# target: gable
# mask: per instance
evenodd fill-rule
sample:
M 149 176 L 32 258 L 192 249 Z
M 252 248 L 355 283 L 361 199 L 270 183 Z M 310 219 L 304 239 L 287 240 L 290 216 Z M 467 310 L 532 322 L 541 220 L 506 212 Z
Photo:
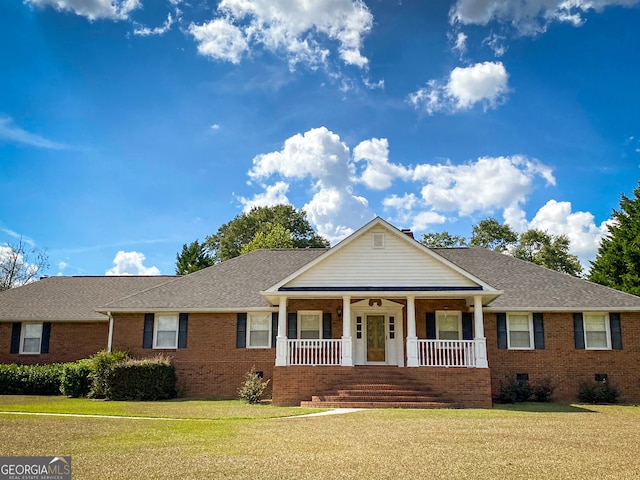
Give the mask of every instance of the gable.
M 295 288 L 360 287 L 388 287 L 477 288 L 481 285 L 451 266 L 444 260 L 428 251 L 419 243 L 404 237 L 402 233 L 395 232 L 380 221 L 359 236 L 322 259 L 317 263 L 280 286 L 284 289 Z

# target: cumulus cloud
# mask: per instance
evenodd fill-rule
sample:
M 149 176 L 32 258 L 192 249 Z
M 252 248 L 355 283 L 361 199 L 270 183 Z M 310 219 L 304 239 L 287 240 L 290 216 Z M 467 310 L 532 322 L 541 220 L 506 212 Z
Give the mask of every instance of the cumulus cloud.
M 430 115 L 438 111 L 453 112 L 467 110 L 478 104 L 482 105 L 485 110 L 497 107 L 505 98 L 509 90 L 508 85 L 508 74 L 502 62 L 484 62 L 465 67 L 457 67 L 452 70 L 446 83 L 442 81 L 433 80 L 427 81 L 427 86 L 409 95 L 407 101 L 417 109 L 426 110 Z
M 533 35 L 544 32 L 551 23 L 556 22 L 570 23 L 575 26 L 580 26 L 585 22 L 584 15 L 593 10 L 598 12 L 609 6 L 630 6 L 638 4 L 640 0 L 529 0 L 515 1 L 493 0 L 457 0 L 450 11 L 450 23 L 455 24 L 465 24 L 486 25 L 493 21 L 512 25 L 522 35 Z
M 290 204 L 289 200 L 286 195 L 289 189 L 289 185 L 285 182 L 280 181 L 272 185 L 263 185 L 264 192 L 256 195 L 250 199 L 240 196 L 237 198 L 243 204 L 243 212 L 249 212 L 252 208 L 257 207 L 273 206 L 280 204 Z
M 148 267 L 144 266 L 145 255 L 139 252 L 131 251 L 132 252 L 118 251 L 113 261 L 114 265 L 113 267 L 105 272 L 105 275 L 109 276 L 120 275 L 160 275 L 160 272 L 158 268 L 154 266 Z
M 14 124 L 13 120 L 9 117 L 0 117 L 0 141 L 5 140 L 15 143 L 41 148 L 57 150 L 63 150 L 69 148 L 67 145 L 53 141 L 34 133 L 29 132 Z
M 398 178 L 407 179 L 411 177 L 412 173 L 410 169 L 400 165 L 389 163 L 389 147 L 387 139 L 375 139 L 367 140 L 362 142 L 354 148 L 353 157 L 355 162 L 363 161 L 367 164 L 360 178 L 360 182 L 366 185 L 369 189 L 376 190 L 384 190 L 390 187 L 394 179 Z
M 316 0 L 312 2 L 292 2 L 288 0 L 222 0 L 217 7 L 217 16 L 209 22 L 200 25 L 192 24 L 189 30 L 198 43 L 198 52 L 214 59 L 238 63 L 244 54 L 253 48 L 262 47 L 272 52 L 284 53 L 293 69 L 299 62 L 315 67 L 325 64 L 331 52 L 321 44 L 326 40 L 338 42 L 337 54 L 344 64 L 363 68 L 368 65 L 368 60 L 361 52 L 364 37 L 369 33 L 373 24 L 373 17 L 364 2 L 356 0 Z
M 131 11 L 141 7 L 140 0 L 40 0 L 24 0 L 30 4 L 39 7 L 51 7 L 59 11 L 66 11 L 75 13 L 76 15 L 83 16 L 92 21 L 101 19 L 118 20 L 124 20 L 128 18 Z

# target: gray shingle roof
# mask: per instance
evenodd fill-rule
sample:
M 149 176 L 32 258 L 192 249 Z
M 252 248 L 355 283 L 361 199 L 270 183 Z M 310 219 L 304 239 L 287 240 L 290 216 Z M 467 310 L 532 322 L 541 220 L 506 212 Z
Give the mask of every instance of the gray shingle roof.
M 260 293 L 288 276 L 327 251 L 326 249 L 303 249 L 293 250 L 276 249 L 272 250 L 258 250 L 226 261 L 185 276 L 139 294 L 132 295 L 103 305 L 99 310 L 129 310 L 136 311 L 154 309 L 177 310 L 181 311 L 217 309 L 265 308 L 269 306 Z
M 32 283 L 5 291 L 0 293 L 0 321 L 44 321 L 59 320 L 68 321 L 107 320 L 106 316 L 95 311 L 97 306 L 132 293 L 141 291 L 175 279 L 175 276 L 127 276 L 61 277 L 48 277 Z
M 532 263 L 480 247 L 469 248 L 434 249 L 435 252 L 481 279 L 496 289 L 503 290 L 503 294 L 490 303 L 488 307 L 494 310 L 499 309 L 556 310 L 581 310 L 581 311 L 610 309 L 631 310 L 640 310 L 640 297 L 624 293 L 613 289 L 541 267 Z

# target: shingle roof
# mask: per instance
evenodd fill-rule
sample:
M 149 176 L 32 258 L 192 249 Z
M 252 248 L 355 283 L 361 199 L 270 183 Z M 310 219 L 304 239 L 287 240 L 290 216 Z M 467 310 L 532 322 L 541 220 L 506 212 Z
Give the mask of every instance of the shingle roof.
M 60 276 L 45 278 L 32 283 L 5 291 L 0 293 L 0 321 L 38 321 L 61 320 L 68 321 L 107 320 L 106 316 L 95 311 L 97 306 L 132 293 L 141 291 L 170 281 L 178 277 L 172 276 L 116 276 L 66 277 Z
M 119 310 L 170 309 L 182 311 L 216 309 L 264 308 L 269 306 L 260 293 L 327 251 L 326 249 L 299 249 L 293 250 L 276 249 L 272 250 L 257 250 L 196 272 L 139 294 L 132 295 L 103 305 L 100 310 Z
M 542 267 L 532 263 L 480 247 L 469 248 L 434 249 L 435 252 L 481 279 L 504 293 L 487 306 L 492 309 L 567 310 L 601 310 L 605 309 L 640 310 L 640 297 L 615 290 Z

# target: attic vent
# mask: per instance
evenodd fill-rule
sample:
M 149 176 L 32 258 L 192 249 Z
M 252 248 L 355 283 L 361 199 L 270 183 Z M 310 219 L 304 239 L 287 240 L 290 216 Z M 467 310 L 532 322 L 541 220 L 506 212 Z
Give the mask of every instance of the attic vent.
M 382 233 L 373 233 L 373 248 L 384 248 L 384 234 Z

